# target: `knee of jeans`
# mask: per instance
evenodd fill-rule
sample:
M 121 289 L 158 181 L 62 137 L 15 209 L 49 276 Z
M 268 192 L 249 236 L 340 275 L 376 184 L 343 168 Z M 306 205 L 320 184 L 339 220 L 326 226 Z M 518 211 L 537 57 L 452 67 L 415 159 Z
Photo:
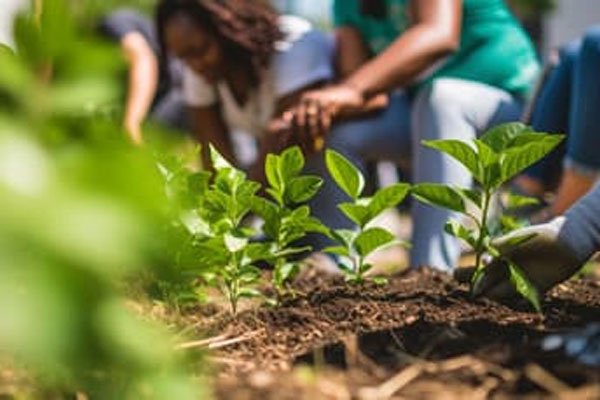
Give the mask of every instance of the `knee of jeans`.
M 582 47 L 582 40 L 578 39 L 564 45 L 560 49 L 560 61 L 563 63 L 567 63 L 570 65 L 572 65 L 579 55 Z
M 430 83 L 432 84 L 423 91 L 422 96 L 426 104 L 433 108 L 438 107 L 447 106 L 449 102 L 456 101 L 457 97 L 457 88 L 451 80 L 447 79 L 438 79 Z
M 420 140 L 438 139 L 436 135 L 438 132 L 434 129 L 426 129 L 425 127 L 437 122 L 439 115 L 453 112 L 454 107 L 452 105 L 459 101 L 456 88 L 452 81 L 445 79 L 437 79 L 419 93 L 413 107 L 412 118 L 412 130 L 417 133 L 419 140 L 412 143 L 420 149 Z
M 593 51 L 597 54 L 600 54 L 600 25 L 588 29 L 585 34 L 583 40 L 583 48 L 587 51 Z
M 434 81 L 419 94 L 415 107 L 418 111 L 416 112 L 430 111 L 437 112 L 438 110 L 447 109 L 452 104 L 456 103 L 461 98 L 459 97 L 456 84 L 450 79 L 438 79 Z

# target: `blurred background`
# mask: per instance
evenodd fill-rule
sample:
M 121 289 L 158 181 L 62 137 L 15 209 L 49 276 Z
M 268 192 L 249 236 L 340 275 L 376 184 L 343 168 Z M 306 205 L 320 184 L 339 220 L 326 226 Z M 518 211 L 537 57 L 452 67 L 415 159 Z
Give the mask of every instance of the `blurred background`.
M 172 354 L 173 337 L 162 328 L 141 320 L 124 305 L 153 276 L 170 277 L 176 243 L 181 242 L 176 231 L 167 230 L 169 203 L 155 164 L 157 151 L 169 154 L 167 144 L 135 152 L 126 141 L 114 105 L 122 98 L 122 75 L 124 62 L 115 48 L 98 40 L 95 30 L 99 17 L 119 7 L 132 7 L 150 16 L 156 0 L 0 0 L 0 399 L 4 393 L 16 394 L 13 387 L 22 381 L 18 370 L 2 368 L 6 356 L 14 367 L 12 356 L 31 367 L 37 381 L 46 384 L 39 398 L 58 398 L 51 393 L 80 390 L 99 394 L 98 398 L 140 398 L 140 393 L 152 389 L 157 398 L 201 398 L 197 382 L 188 380 L 189 361 Z M 587 26 L 600 23 L 600 0 L 509 0 L 512 7 L 534 39 L 543 58 L 552 48 L 580 36 Z M 282 12 L 303 16 L 325 30 L 331 27 L 331 0 L 270 0 Z M 156 286 L 146 289 L 164 300 L 171 293 L 183 293 L 179 285 L 177 290 Z M 21 10 L 32 10 L 28 16 L 14 20 Z M 180 166 L 171 160 L 173 177 Z M 2 48 L 2 44 L 17 50 L 13 53 Z M 172 282 L 185 287 L 186 282 Z
M 600 1 L 596 0 L 507 0 L 535 40 L 541 55 L 546 55 L 548 51 L 581 35 L 586 27 L 600 22 Z M 303 16 L 322 28 L 330 27 L 330 21 L 332 0 L 270 0 L 277 9 L 283 12 Z M 82 1 L 71 1 L 75 6 L 85 10 L 90 20 L 99 14 L 121 6 L 129 6 L 150 12 L 155 0 L 86 0 Z M 0 43 L 11 42 L 9 35 L 14 12 L 25 7 L 34 0 L 1 0 L 2 11 L 0 13 Z

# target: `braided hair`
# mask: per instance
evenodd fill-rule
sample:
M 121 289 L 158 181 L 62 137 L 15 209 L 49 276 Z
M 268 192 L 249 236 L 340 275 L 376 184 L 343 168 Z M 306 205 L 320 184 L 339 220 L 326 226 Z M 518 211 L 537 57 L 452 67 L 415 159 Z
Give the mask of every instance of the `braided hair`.
M 281 39 L 283 35 L 277 22 L 278 14 L 262 1 L 258 0 L 161 0 L 157 6 L 156 23 L 162 54 L 166 54 L 165 38 L 165 29 L 168 21 L 177 14 L 182 14 L 189 17 L 202 28 L 216 36 L 224 46 L 228 56 L 236 58 L 236 62 L 248 63 L 256 76 L 258 69 L 268 66 L 275 49 L 275 42 Z

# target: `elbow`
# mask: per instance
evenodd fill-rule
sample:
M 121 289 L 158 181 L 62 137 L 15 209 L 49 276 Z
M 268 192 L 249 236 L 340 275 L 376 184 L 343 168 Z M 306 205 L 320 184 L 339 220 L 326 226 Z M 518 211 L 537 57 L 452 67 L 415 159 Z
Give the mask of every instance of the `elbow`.
M 460 35 L 453 33 L 442 33 L 437 35 L 437 46 L 435 46 L 439 55 L 444 57 L 449 56 L 455 53 L 459 50 L 460 46 Z

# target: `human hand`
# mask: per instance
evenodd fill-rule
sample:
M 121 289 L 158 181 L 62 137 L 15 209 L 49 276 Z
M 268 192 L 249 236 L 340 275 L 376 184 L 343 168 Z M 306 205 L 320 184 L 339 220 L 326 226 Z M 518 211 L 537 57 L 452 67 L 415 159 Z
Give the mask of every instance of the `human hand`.
M 360 109 L 364 106 L 365 102 L 363 94 L 358 90 L 348 85 L 342 84 L 308 92 L 303 95 L 299 104 L 294 108 L 292 113 L 288 113 L 283 117 L 302 135 L 314 138 L 323 137 L 328 133 L 335 118 L 346 111 Z
M 565 217 L 559 217 L 548 223 L 522 228 L 496 239 L 492 244 L 502 256 L 493 260 L 486 268 L 483 276 L 474 286 L 473 293 L 476 297 L 483 296 L 501 300 L 517 296 L 515 288 L 510 282 L 509 270 L 506 260 L 509 260 L 518 266 L 540 293 L 544 293 L 557 284 L 569 278 L 579 270 L 583 263 L 561 239 L 560 232 L 565 221 Z M 532 237 L 528 240 L 515 245 L 515 239 L 521 237 Z
M 141 127 L 139 123 L 124 121 L 124 128 L 126 132 L 129 139 L 134 145 L 139 146 L 143 144 L 143 139 Z

